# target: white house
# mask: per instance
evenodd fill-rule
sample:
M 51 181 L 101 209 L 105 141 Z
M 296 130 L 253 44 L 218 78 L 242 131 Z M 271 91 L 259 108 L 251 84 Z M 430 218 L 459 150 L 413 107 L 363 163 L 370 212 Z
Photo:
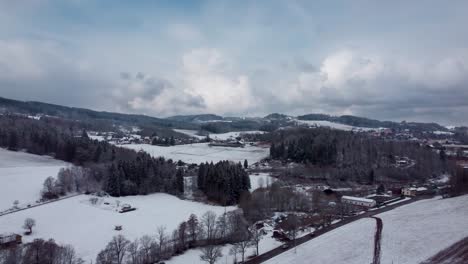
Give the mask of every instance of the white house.
M 353 205 L 358 206 L 366 207 L 370 208 L 376 206 L 376 201 L 372 199 L 369 199 L 360 197 L 346 196 L 342 196 L 341 201 L 345 204 Z
M 406 188 L 402 188 L 402 195 L 407 196 L 417 196 L 418 194 L 422 194 L 428 191 L 429 190 L 425 187 L 404 187 Z

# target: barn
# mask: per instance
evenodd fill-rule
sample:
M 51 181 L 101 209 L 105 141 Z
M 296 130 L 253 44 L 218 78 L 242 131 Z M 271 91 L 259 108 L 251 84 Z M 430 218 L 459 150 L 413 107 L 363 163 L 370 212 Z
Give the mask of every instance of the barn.
M 376 201 L 372 199 L 369 199 L 360 197 L 346 196 L 342 196 L 341 201 L 345 204 L 357 206 L 366 207 L 370 208 L 376 206 Z
M 4 233 L 0 234 L 0 248 L 3 248 L 12 246 L 22 243 L 22 236 L 14 233 Z

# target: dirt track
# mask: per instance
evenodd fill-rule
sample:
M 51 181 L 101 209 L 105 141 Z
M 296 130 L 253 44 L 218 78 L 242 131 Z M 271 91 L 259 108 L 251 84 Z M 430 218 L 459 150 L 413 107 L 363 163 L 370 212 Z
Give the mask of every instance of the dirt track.
M 374 216 L 373 216 L 369 218 L 374 218 L 376 221 L 376 230 L 374 240 L 374 249 L 373 264 L 380 264 L 381 246 L 381 242 L 383 226 L 383 222 L 382 219 Z
M 420 264 L 464 264 L 468 263 L 468 236 L 449 247 L 443 250 L 435 255 L 429 259 Z

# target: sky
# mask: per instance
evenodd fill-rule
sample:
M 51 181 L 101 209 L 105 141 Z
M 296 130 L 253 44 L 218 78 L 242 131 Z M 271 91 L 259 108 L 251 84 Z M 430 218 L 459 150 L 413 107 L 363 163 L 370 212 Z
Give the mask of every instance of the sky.
M 275 112 L 296 115 L 311 113 L 323 113 L 335 115 L 349 114 L 385 120 L 435 122 L 447 125 L 468 125 L 468 1 L 415 0 L 411 1 L 340 0 L 314 1 L 301 0 L 237 1 L 186 1 L 36 0 L 0 0 L 0 96 L 20 100 L 31 100 L 92 109 L 166 117 L 170 115 L 212 113 L 230 116 L 261 116 Z

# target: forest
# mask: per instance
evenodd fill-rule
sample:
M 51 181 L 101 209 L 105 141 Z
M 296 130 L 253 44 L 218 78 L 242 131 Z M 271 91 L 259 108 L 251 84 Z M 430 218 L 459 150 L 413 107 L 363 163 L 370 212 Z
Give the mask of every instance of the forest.
M 373 184 L 377 179 L 408 180 L 423 180 L 452 169 L 443 153 L 438 154 L 430 149 L 421 145 L 417 142 L 386 140 L 360 133 L 328 129 L 327 128 L 307 129 L 300 128 L 276 132 L 271 135 L 271 142 L 270 155 L 272 159 L 287 160 L 299 163 L 303 163 L 326 171 L 329 176 L 334 177 L 342 181 L 353 180 L 357 182 Z M 411 164 L 403 168 L 396 166 L 397 157 L 405 157 L 411 160 Z
M 223 205 L 230 205 L 237 204 L 240 198 L 242 193 L 248 191 L 250 187 L 250 179 L 248 173 L 245 171 L 240 163 L 235 163 L 228 161 L 221 161 L 215 164 L 211 163 L 204 163 L 200 164 L 197 177 L 198 187 L 201 191 L 205 193 L 208 199 L 215 201 Z

